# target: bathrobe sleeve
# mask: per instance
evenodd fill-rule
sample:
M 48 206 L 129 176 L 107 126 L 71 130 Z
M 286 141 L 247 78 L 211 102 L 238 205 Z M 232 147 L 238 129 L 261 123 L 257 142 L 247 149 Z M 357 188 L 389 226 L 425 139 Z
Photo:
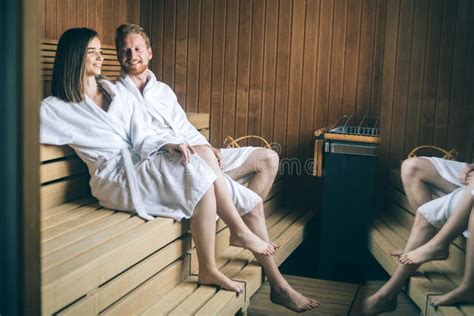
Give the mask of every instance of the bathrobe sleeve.
M 48 97 L 41 102 L 40 111 L 40 143 L 44 144 L 57 145 L 64 145 L 72 143 L 72 135 L 69 133 L 70 129 L 64 127 L 61 123 L 64 120 L 60 117 L 61 113 L 57 109 L 57 103 L 61 103 L 62 101 L 56 98 Z
M 176 100 L 173 108 L 172 115 L 173 121 L 176 125 L 180 132 L 184 137 L 187 143 L 191 145 L 210 145 L 206 138 L 190 123 L 186 116 L 185 112 Z

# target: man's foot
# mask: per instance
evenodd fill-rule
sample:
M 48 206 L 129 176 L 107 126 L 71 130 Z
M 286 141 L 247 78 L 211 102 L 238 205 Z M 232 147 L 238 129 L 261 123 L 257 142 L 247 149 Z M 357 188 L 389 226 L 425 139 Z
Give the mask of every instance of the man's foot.
M 438 244 L 430 243 L 430 242 L 418 248 L 401 255 L 399 258 L 399 262 L 403 264 L 421 264 L 429 261 L 438 260 L 443 260 L 449 257 L 449 251 L 447 247 L 436 245 Z
M 391 312 L 395 310 L 397 306 L 397 297 L 384 297 L 381 295 L 376 293 L 362 301 L 361 306 L 362 311 L 364 315 L 375 315 L 386 312 Z
M 239 293 L 243 293 L 243 289 L 239 283 L 233 281 L 223 274 L 223 273 L 216 269 L 212 271 L 199 271 L 198 283 L 202 285 L 216 285 L 221 288 Z
M 460 286 L 460 287 L 456 288 L 449 292 L 443 295 L 434 297 L 431 301 L 431 304 L 436 307 L 439 306 L 445 306 L 458 304 L 463 303 L 474 304 L 474 288 L 468 288 Z
M 275 304 L 281 305 L 295 312 L 302 312 L 310 310 L 315 308 L 319 306 L 320 302 L 316 300 L 306 297 L 296 291 L 288 284 L 288 286 L 282 289 L 278 290 L 274 288 L 271 288 L 270 297 L 271 301 Z
M 230 240 L 230 245 L 244 248 L 248 249 L 255 254 L 264 255 L 269 256 L 275 254 L 275 248 L 261 239 L 256 235 L 249 230 L 246 232 L 241 234 L 237 234 L 231 233 Z

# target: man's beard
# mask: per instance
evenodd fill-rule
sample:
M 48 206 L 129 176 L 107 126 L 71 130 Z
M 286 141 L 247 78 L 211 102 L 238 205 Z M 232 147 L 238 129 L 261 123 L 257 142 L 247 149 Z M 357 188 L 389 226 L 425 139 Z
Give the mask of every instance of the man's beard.
M 146 71 L 147 67 L 148 66 L 141 63 L 136 67 L 127 67 L 129 66 L 123 67 L 127 74 L 137 76 L 135 75 L 139 75 Z

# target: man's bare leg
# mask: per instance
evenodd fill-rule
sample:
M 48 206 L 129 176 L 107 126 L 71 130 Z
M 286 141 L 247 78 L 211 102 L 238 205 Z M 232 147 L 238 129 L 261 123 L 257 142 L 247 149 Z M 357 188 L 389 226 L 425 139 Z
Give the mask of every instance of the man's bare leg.
M 445 224 L 435 236 L 423 246 L 401 255 L 399 261 L 404 264 L 422 264 L 422 263 L 434 260 L 445 260 L 449 255 L 449 247 L 452 241 L 465 231 L 467 229 L 472 206 L 472 199 L 471 188 L 467 187 L 462 193 L 462 195 L 454 211 Z
M 435 167 L 429 160 L 421 158 L 413 158 L 405 161 L 402 165 L 401 176 L 408 199 L 414 209 L 418 209 L 423 204 L 432 199 L 429 185 L 433 185 L 448 193 L 455 189 L 456 187 L 442 178 L 437 172 Z M 373 295 L 363 301 L 362 306 L 363 312 L 368 315 L 374 315 L 396 309 L 396 300 L 399 293 L 409 277 L 412 274 L 416 271 L 419 265 L 404 265 L 400 264 L 391 278 Z M 421 213 L 417 212 L 410 235 L 404 250 L 406 252 L 417 248 L 424 244 L 434 236 L 436 232 L 436 228 L 429 223 Z
M 262 266 L 269 280 L 271 287 L 271 298 L 273 302 L 284 306 L 295 311 L 303 311 L 311 309 L 318 306 L 319 302 L 305 297 L 293 289 L 283 277 L 278 269 L 273 257 L 269 256 L 256 255 L 256 259 Z M 262 204 L 259 204 L 254 210 L 242 217 L 243 220 L 253 232 L 263 240 L 267 242 L 270 242 L 266 225 L 264 212 Z M 210 149 L 203 146 L 197 146 L 193 148 L 208 164 L 216 173 L 222 172 L 219 167 L 218 163 Z
M 190 221 L 192 235 L 196 248 L 199 265 L 199 270 L 198 283 L 206 285 L 217 285 L 228 290 L 240 293 L 243 291 L 240 285 L 227 277 L 221 272 L 218 269 L 215 262 L 215 252 L 216 206 L 213 186 L 211 186 L 198 203 L 195 208 L 193 216 Z
M 319 306 L 319 302 L 313 299 L 304 296 L 292 288 L 290 284 L 286 281 L 278 269 L 278 268 L 273 257 L 256 255 L 256 259 L 263 268 L 266 275 L 269 281 L 271 288 L 270 298 L 273 303 L 281 305 L 289 309 L 297 312 L 301 312 L 309 310 Z M 259 204 L 256 208 L 249 213 L 242 217 L 244 221 L 255 234 L 264 240 L 270 242 L 265 220 L 263 205 Z
M 466 257 L 465 268 L 463 279 L 458 287 L 451 291 L 441 296 L 433 298 L 432 303 L 433 306 L 437 306 L 452 305 L 460 303 L 474 303 L 474 232 L 474 201 L 472 201 L 472 206 L 470 215 L 469 226 L 469 230 L 470 238 L 468 238 L 467 243 Z
M 279 158 L 277 153 L 271 149 L 259 148 L 251 152 L 249 156 L 241 166 L 226 173 L 233 179 L 239 179 L 250 174 L 254 174 L 248 184 L 248 188 L 255 192 L 264 200 L 267 196 L 278 172 L 279 162 Z

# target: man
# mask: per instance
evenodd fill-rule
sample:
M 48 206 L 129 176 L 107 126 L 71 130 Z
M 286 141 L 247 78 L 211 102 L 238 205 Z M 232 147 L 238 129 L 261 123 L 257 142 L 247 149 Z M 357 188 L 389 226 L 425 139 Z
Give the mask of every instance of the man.
M 474 165 L 437 158 L 421 157 L 407 159 L 402 163 L 401 174 L 402 181 L 408 199 L 412 207 L 417 210 L 413 226 L 403 253 L 398 251 L 392 253 L 394 257 L 399 257 L 400 264 L 388 282 L 375 293 L 363 302 L 362 307 L 365 314 L 372 315 L 395 310 L 397 297 L 403 286 L 409 278 L 421 264 L 428 261 L 445 259 L 448 255 L 447 251 L 432 252 L 428 255 L 424 245 L 430 245 L 429 242 L 441 227 L 445 230 L 450 227 L 454 227 L 452 223 L 458 224 L 455 230 L 466 229 L 468 224 L 472 206 L 472 197 L 466 193 L 472 183 L 472 178 L 474 174 Z M 434 300 L 432 305 L 448 305 L 457 298 L 448 295 Z M 452 220 L 462 215 L 462 219 L 456 221 Z
M 212 147 L 202 135 L 190 124 L 178 102 L 176 96 L 169 86 L 156 80 L 155 76 L 148 68 L 149 62 L 152 58 L 152 53 L 149 37 L 140 26 L 132 24 L 125 24 L 117 27 L 116 38 L 117 55 L 122 68 L 121 76 L 117 85 L 119 89 L 128 89 L 136 98 L 141 106 L 145 108 L 153 119 L 153 123 L 161 132 L 166 131 L 181 139 L 183 144 L 171 154 L 185 163 L 194 152 L 200 155 L 217 174 L 223 174 L 228 188 L 235 204 L 244 221 L 254 233 L 265 241 L 270 242 L 266 226 L 262 201 L 268 194 L 278 170 L 278 155 L 270 149 L 248 147 L 220 150 Z M 300 312 L 312 309 L 320 305 L 317 301 L 307 298 L 294 290 L 282 276 L 272 256 L 256 255 L 257 259 L 264 269 L 271 285 L 271 302 L 282 305 L 294 311 Z M 238 182 L 248 182 L 247 188 Z

